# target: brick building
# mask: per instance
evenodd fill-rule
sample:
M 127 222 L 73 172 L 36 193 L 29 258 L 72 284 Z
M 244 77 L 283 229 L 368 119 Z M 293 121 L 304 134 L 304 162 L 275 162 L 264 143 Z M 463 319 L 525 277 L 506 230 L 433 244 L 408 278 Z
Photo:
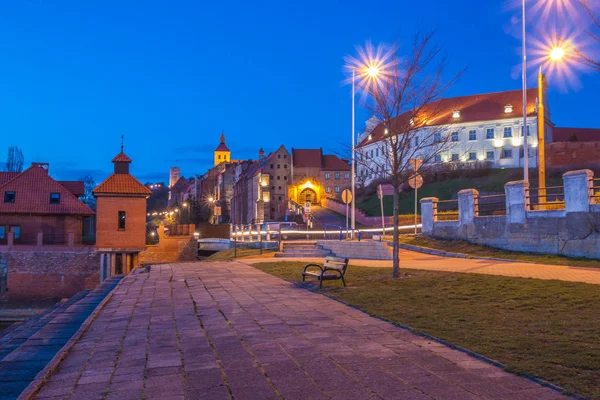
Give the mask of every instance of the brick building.
M 117 274 L 128 273 L 138 264 L 138 253 L 146 249 L 146 199 L 153 193 L 145 186 L 129 173 L 129 166 L 132 161 L 123 151 L 123 146 L 121 146 L 121 152 L 113 158 L 114 173 L 94 189 L 93 193 L 97 200 L 97 228 L 96 249 L 100 256 L 100 279 L 102 280 L 109 276 Z
M 319 204 L 323 198 L 334 198 L 339 199 L 344 189 L 350 188 L 351 184 L 351 168 L 348 162 L 334 155 L 324 155 L 322 149 L 292 149 L 293 170 L 292 171 L 292 182 L 289 187 L 288 194 L 289 199 L 299 204 L 303 204 L 307 202 Z
M 94 212 L 77 198 L 84 195 L 84 182 L 68 181 L 56 181 L 49 175 L 48 164 L 35 163 L 30 167 L 21 173 L 7 172 L 0 172 L 0 242 L 0 246 L 9 244 L 19 245 L 68 244 L 70 239 L 74 243 L 82 243 L 84 236 L 93 236 L 91 222 Z

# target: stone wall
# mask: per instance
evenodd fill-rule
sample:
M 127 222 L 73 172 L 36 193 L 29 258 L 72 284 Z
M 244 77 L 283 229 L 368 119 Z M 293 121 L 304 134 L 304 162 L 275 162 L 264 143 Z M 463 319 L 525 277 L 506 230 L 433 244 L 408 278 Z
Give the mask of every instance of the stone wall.
M 381 227 L 382 223 L 381 216 L 369 216 L 361 210 L 357 208 L 355 212 L 356 220 L 359 223 L 366 226 L 370 226 Z M 323 198 L 320 205 L 345 216 L 346 210 L 346 205 L 340 202 L 330 198 Z M 402 225 L 414 225 L 414 215 L 400 215 L 399 224 Z M 393 216 L 384 216 L 385 226 L 393 226 Z M 418 217 L 418 223 L 420 223 L 420 217 Z M 350 207 L 349 209 L 349 216 L 350 214 Z
M 317 244 L 325 249 L 330 250 L 338 257 L 343 257 L 353 259 L 389 260 L 391 260 L 391 249 L 386 242 L 368 241 L 363 242 L 347 241 L 340 241 L 325 240 L 321 241 L 317 241 Z
M 506 209 L 506 216 L 479 216 L 478 207 L 479 195 L 476 190 L 470 189 L 459 192 L 458 197 L 459 217 L 457 221 L 437 221 L 437 198 L 421 199 L 423 226 L 423 233 L 435 237 L 445 239 L 462 239 L 474 243 L 509 250 L 545 254 L 549 254 L 600 259 L 600 204 L 594 204 L 600 200 L 595 194 L 593 174 L 590 170 L 571 171 L 563 175 L 564 187 L 564 209 L 553 210 L 547 209 L 531 210 L 529 184 L 523 181 L 510 182 L 505 185 Z
M 9 300 L 36 300 L 59 299 L 65 297 L 70 297 L 82 290 L 95 288 L 99 281 L 99 256 L 91 246 L 87 248 L 79 248 L 74 251 L 68 250 L 62 251 L 55 249 L 51 251 L 25 251 L 13 250 L 0 252 L 0 271 L 6 271 L 6 281 L 8 290 L 5 294 Z
M 146 246 L 146 250 L 139 253 L 139 264 L 146 264 L 182 261 L 193 261 L 197 259 L 197 241 L 193 235 L 194 229 L 194 225 L 190 225 L 190 229 L 186 229 L 185 232 L 191 232 L 187 235 L 169 236 L 164 235 L 164 226 L 160 224 L 158 229 L 159 241 L 158 245 L 150 245 Z
M 572 166 L 596 169 L 600 167 L 600 142 L 555 142 L 546 145 L 546 159 L 548 168 L 567 168 Z

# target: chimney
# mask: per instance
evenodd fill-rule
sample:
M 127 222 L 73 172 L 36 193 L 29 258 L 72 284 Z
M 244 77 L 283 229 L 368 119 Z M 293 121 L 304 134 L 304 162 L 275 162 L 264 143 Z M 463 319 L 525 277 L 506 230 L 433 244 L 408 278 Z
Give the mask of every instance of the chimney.
M 49 169 L 49 163 L 33 162 L 32 162 L 31 166 L 36 166 L 42 169 L 47 173 L 48 173 Z
M 260 148 L 258 154 L 258 158 L 259 160 L 264 158 L 264 152 L 263 148 Z

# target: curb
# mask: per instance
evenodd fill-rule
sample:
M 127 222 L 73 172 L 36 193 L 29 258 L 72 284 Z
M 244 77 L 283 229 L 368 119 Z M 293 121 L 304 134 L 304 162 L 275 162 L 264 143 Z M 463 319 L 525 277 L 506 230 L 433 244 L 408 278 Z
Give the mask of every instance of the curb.
M 59 350 L 46 366 L 36 376 L 32 381 L 19 396 L 17 400 L 26 400 L 33 399 L 35 395 L 46 381 L 53 374 L 75 344 L 83 335 L 114 294 L 124 281 L 127 276 L 124 276 L 110 292 L 105 297 L 92 312 L 81 325 L 80 327 L 64 346 Z
M 487 257 L 480 257 L 468 255 L 469 254 L 451 252 L 407 244 L 399 243 L 398 247 L 407 250 L 426 254 L 439 256 L 453 258 L 474 259 L 479 260 L 496 261 L 516 263 L 536 264 L 531 262 L 518 260 L 505 259 L 501 258 Z M 390 241 L 388 245 L 392 245 Z
M 507 372 L 513 375 L 522 377 L 555 391 L 578 400 L 587 400 L 587 398 L 575 393 L 570 392 L 559 386 L 551 383 L 543 379 L 527 374 L 518 374 L 508 371 L 506 365 L 495 360 L 452 343 L 415 329 L 411 327 L 377 315 L 370 312 L 358 306 L 347 303 L 344 301 L 322 292 L 310 290 L 311 292 L 322 295 L 333 300 L 364 313 L 370 316 L 393 325 L 397 327 L 408 331 L 414 334 L 444 345 L 448 347 L 462 352 L 474 358 L 488 363 L 502 369 Z M 307 287 L 301 283 L 287 281 L 300 288 L 307 290 Z M 453 253 L 457 255 L 462 253 Z

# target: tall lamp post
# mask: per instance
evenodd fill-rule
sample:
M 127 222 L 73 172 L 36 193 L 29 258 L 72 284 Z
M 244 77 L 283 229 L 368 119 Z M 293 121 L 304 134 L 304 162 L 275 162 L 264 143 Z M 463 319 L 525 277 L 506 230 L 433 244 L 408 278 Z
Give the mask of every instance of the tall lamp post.
M 522 77 L 523 111 L 523 136 L 524 162 L 523 166 L 524 170 L 524 181 L 529 183 L 529 172 L 528 170 L 529 166 L 528 159 L 529 155 L 528 148 L 527 121 L 527 82 L 526 69 L 527 65 L 526 44 L 526 0 L 522 0 Z M 539 117 L 538 119 L 538 126 L 539 124 Z

